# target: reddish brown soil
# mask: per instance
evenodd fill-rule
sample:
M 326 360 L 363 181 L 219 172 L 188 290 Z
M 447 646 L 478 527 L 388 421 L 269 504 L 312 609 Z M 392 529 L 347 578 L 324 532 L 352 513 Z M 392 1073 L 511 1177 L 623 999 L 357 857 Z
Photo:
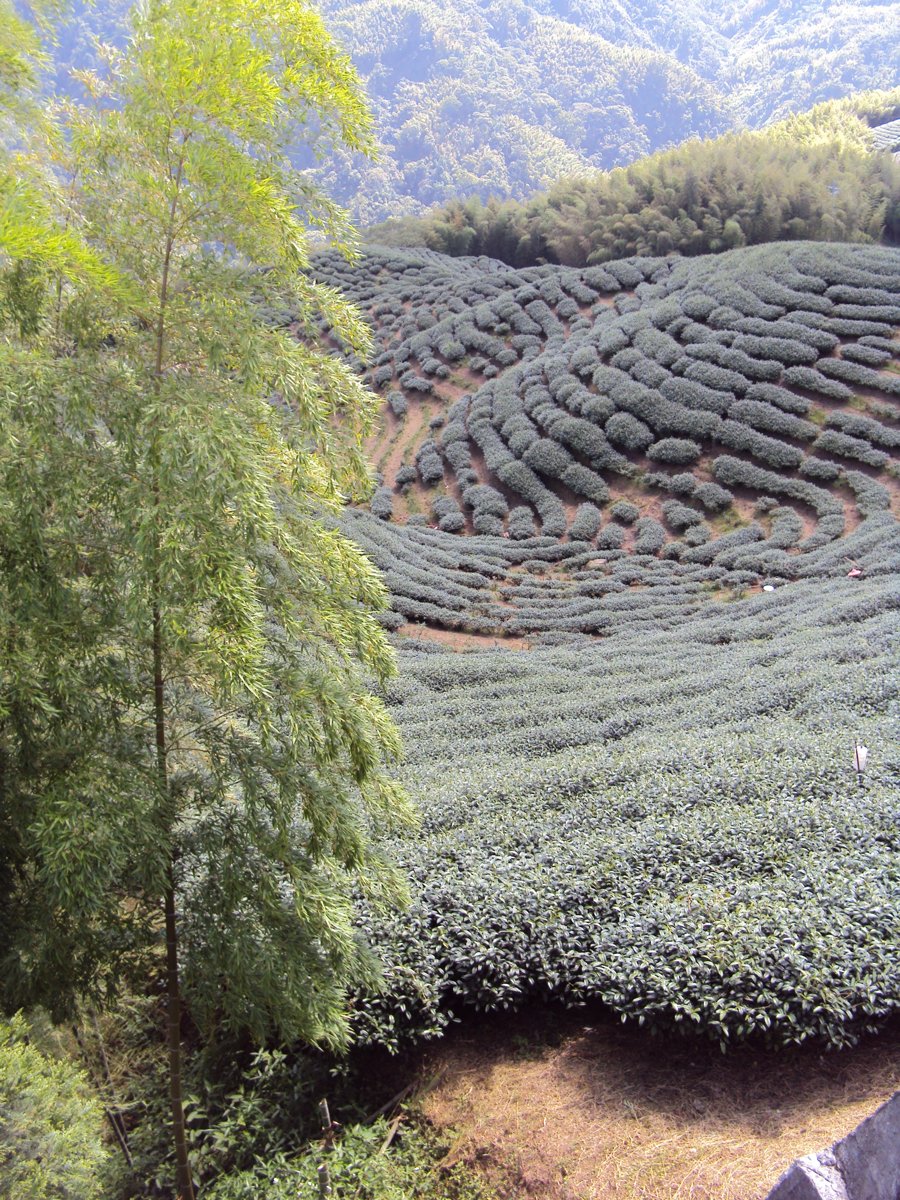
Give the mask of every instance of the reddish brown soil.
M 522 650 L 530 648 L 530 643 L 522 638 L 474 634 L 411 623 L 400 626 L 396 633 L 401 637 L 435 641 L 446 645 L 457 651 L 496 649 Z

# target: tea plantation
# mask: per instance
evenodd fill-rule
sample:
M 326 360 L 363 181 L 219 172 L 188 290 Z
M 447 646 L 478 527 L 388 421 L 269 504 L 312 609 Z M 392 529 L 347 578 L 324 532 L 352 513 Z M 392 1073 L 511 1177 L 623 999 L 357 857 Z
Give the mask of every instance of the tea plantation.
M 432 1037 L 469 1009 L 512 1008 L 530 998 L 556 998 L 570 1004 L 597 999 L 625 1017 L 663 1028 L 692 1028 L 725 1042 L 759 1036 L 783 1043 L 815 1039 L 841 1046 L 900 1008 L 900 765 L 896 718 L 899 537 L 881 526 L 877 566 L 858 533 L 851 540 L 868 570 L 863 580 L 847 579 L 840 564 L 782 590 L 726 605 L 707 605 L 677 620 L 624 617 L 616 638 L 520 652 L 504 649 L 459 653 L 412 641 L 400 649 L 400 675 L 389 696 L 408 751 L 402 778 L 423 810 L 423 831 L 393 848 L 413 881 L 412 909 L 390 920 L 362 916 L 386 962 L 387 993 L 360 1003 L 360 1034 L 393 1045 L 409 1037 Z M 870 767 L 861 787 L 851 767 L 854 737 L 871 747 Z
M 370 447 L 384 478 L 371 507 L 384 528 L 354 517 L 357 534 L 387 573 L 395 618 L 480 633 L 604 632 L 616 623 L 623 589 L 652 588 L 655 610 L 719 587 L 738 590 L 783 585 L 816 570 L 817 554 L 868 518 L 897 509 L 900 383 L 894 334 L 900 323 L 900 252 L 881 247 L 792 243 L 756 247 L 701 259 L 636 259 L 583 269 L 548 267 L 515 270 L 487 259 L 451 259 L 426 251 L 372 251 L 354 268 L 332 257 L 319 260 L 320 277 L 350 293 L 368 313 L 381 346 L 368 377 L 387 397 L 382 436 Z M 531 576 L 552 562 L 560 567 L 549 580 Z M 644 608 L 648 598 L 631 595 L 625 608 Z
M 900 820 L 896 731 L 900 448 L 900 252 L 883 247 L 790 242 L 697 259 L 633 259 L 592 268 L 510 268 L 487 259 L 448 259 L 428 251 L 369 250 L 355 266 L 329 256 L 317 261 L 319 280 L 348 292 L 369 316 L 378 344 L 373 363 L 356 365 L 386 397 L 382 431 L 369 447 L 382 478 L 368 510 L 347 510 L 346 527 L 384 571 L 392 599 L 383 623 L 398 632 L 399 676 L 388 696 L 408 752 L 401 776 L 423 812 L 422 832 L 392 847 L 413 882 L 412 908 L 391 918 L 359 910 L 385 964 L 385 993 L 357 998 L 359 1037 L 391 1045 L 437 1034 L 468 1010 L 512 1008 L 533 997 L 602 1005 L 655 1028 L 695 1030 L 726 1043 L 751 1038 L 847 1045 L 900 1008 Z M 851 767 L 854 738 L 871 747 L 870 769 L 861 785 Z M 529 649 L 488 648 L 487 636 Z

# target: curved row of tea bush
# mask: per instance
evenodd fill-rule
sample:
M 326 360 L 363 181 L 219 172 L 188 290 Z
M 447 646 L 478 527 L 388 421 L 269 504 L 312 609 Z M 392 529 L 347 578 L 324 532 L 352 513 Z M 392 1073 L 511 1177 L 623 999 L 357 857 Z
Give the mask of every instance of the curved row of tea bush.
M 347 511 L 344 527 L 382 571 L 391 596 L 391 610 L 381 618 L 389 629 L 416 623 L 474 634 L 537 637 L 584 633 L 618 638 L 648 624 L 665 629 L 678 628 L 711 600 L 755 589 L 761 582 L 779 588 L 800 579 L 821 577 L 847 561 L 866 561 L 868 573 L 878 575 L 890 569 L 892 559 L 883 547 L 897 525 L 889 510 L 890 493 L 863 472 L 848 472 L 845 478 L 867 518 L 849 538 L 837 540 L 837 525 L 821 536 L 803 537 L 804 525 L 793 509 L 774 498 L 783 481 L 777 474 L 764 471 L 756 482 L 765 493 L 757 521 L 712 540 L 706 523 L 691 520 L 678 543 L 670 543 L 659 558 L 651 552 L 665 530 L 659 523 L 636 521 L 633 552 L 621 549 L 628 526 L 611 520 L 599 533 L 613 532 L 606 550 L 584 541 L 525 536 L 519 538 L 478 535 L 466 537 L 416 524 L 400 527 L 381 522 L 365 511 Z M 681 525 L 689 508 L 676 501 L 664 515 L 671 529 Z M 831 494 L 806 482 L 790 481 L 795 487 L 819 493 L 825 502 L 834 502 Z M 740 460 L 721 458 L 716 467 L 755 470 Z M 838 522 L 843 530 L 843 513 L 825 513 L 819 523 Z M 588 511 L 581 519 L 595 520 Z
M 369 378 L 389 390 L 389 407 L 401 419 L 420 393 L 439 403 L 445 380 L 471 390 L 430 421 L 432 433 L 386 485 L 402 491 L 418 479 L 434 523 L 445 532 L 526 540 L 535 535 L 589 542 L 600 550 L 712 565 L 752 573 L 793 577 L 799 568 L 789 561 L 843 535 L 858 496 L 847 476 L 865 467 L 884 485 L 896 474 L 900 427 L 893 331 L 900 322 L 900 253 L 880 247 L 784 244 L 696 260 L 636 259 L 585 269 L 546 267 L 515 270 L 489 260 L 448 260 L 427 252 L 374 250 L 353 268 L 333 256 L 319 262 L 320 276 L 345 288 L 367 309 L 383 342 Z M 786 544 L 783 532 L 747 523 L 746 509 L 709 522 L 735 503 L 735 487 L 742 500 L 775 496 L 816 524 L 805 536 Z M 612 514 L 617 499 L 650 496 L 641 527 L 627 535 Z M 437 621 L 434 595 L 411 595 L 405 616 Z M 571 528 L 579 502 L 601 513 L 589 534 L 583 522 Z M 686 509 L 673 522 L 660 517 L 660 507 L 676 496 Z M 759 543 L 754 554 L 735 557 L 735 541 Z M 474 613 L 474 628 L 496 627 L 497 617 Z M 390 515 L 383 492 L 374 501 L 379 516 Z M 746 531 L 719 536 L 737 523 Z

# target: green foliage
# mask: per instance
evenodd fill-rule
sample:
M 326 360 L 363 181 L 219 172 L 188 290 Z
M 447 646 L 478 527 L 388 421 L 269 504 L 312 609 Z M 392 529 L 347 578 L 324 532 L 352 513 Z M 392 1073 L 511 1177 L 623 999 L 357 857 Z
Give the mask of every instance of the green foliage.
M 368 1125 L 351 1125 L 342 1133 L 332 1152 L 316 1151 L 294 1159 L 279 1155 L 260 1162 L 254 1169 L 222 1179 L 208 1192 L 212 1200 L 312 1200 L 321 1195 L 316 1172 L 320 1165 L 327 1163 L 333 1194 L 338 1200 L 492 1200 L 493 1193 L 481 1179 L 460 1163 L 445 1170 L 439 1161 L 447 1149 L 426 1125 L 406 1120 L 390 1150 L 384 1147 L 390 1130 L 388 1121 L 382 1118 Z
M 18 874 L 2 944 L 6 1003 L 38 995 L 59 1006 L 73 990 L 103 996 L 153 945 L 157 906 L 172 857 L 184 902 L 185 976 L 195 1019 L 246 1023 L 259 1035 L 279 1025 L 316 1039 L 339 1040 L 343 1026 L 341 962 L 354 974 L 366 968 L 349 921 L 348 878 L 381 882 L 382 863 L 367 834 L 368 821 L 395 808 L 399 796 L 379 765 L 398 745 L 382 707 L 367 694 L 362 668 L 384 676 L 391 656 L 368 610 L 383 603 L 380 585 L 362 556 L 316 518 L 366 486 L 362 441 L 374 415 L 374 401 L 348 369 L 258 318 L 259 306 L 289 297 L 307 327 L 321 312 L 352 344 L 366 346 L 357 317 L 333 294 L 298 277 L 308 238 L 302 217 L 339 236 L 344 220 L 324 199 L 307 192 L 306 212 L 292 209 L 280 152 L 299 121 L 315 110 L 336 139 L 365 147 L 369 128 L 354 76 L 312 13 L 274 0 L 203 8 L 173 0 L 138 13 L 127 52 L 113 57 L 117 102 L 83 110 L 68 115 L 83 226 L 153 319 L 137 323 L 69 285 L 48 295 L 38 330 L 26 345 L 10 334 L 0 361 L 4 439 L 2 454 L 5 646 L 3 716 L 5 857 Z M 160 790 L 153 737 L 162 719 L 167 726 L 170 784 Z M 70 311 L 82 322 L 87 304 L 95 335 L 87 344 L 67 338 Z M 164 711 L 154 707 L 152 646 L 159 635 Z M 201 48 L 219 28 L 231 54 L 208 57 Z
M 544 261 L 575 265 L 602 263 L 631 255 L 702 254 L 783 239 L 862 241 L 896 238 L 900 229 L 900 168 L 890 155 L 873 154 L 868 124 L 891 119 L 900 104 L 897 90 L 844 101 L 830 101 L 758 132 L 729 133 L 711 140 L 686 140 L 684 144 L 607 173 L 574 173 L 523 203 L 480 199 L 454 200 L 431 216 L 374 231 L 374 235 L 397 244 L 423 244 L 449 254 L 488 254 L 518 266 Z
M 410 911 L 385 923 L 362 912 L 364 926 L 380 944 L 391 984 L 385 997 L 364 999 L 359 1030 L 387 1044 L 436 1034 L 474 1009 L 511 1009 L 536 996 L 574 1004 L 597 999 L 627 1018 L 660 1028 L 694 1030 L 726 1043 L 750 1038 L 847 1044 L 896 1012 L 900 976 L 895 805 L 898 764 L 889 728 L 897 687 L 889 637 L 896 620 L 897 524 L 883 517 L 819 560 L 813 577 L 729 606 L 696 606 L 687 595 L 663 588 L 623 591 L 607 598 L 612 621 L 603 640 L 520 653 L 483 651 L 466 655 L 405 649 L 391 698 L 411 752 L 402 777 L 423 802 L 423 834 L 397 847 L 415 890 Z M 854 735 L 873 750 L 866 786 L 858 787 L 850 758 Z M 845 554 L 864 565 L 862 580 L 847 580 Z M 533 581 L 549 596 L 559 577 Z M 743 530 L 732 536 L 736 555 Z
M 0 1021 L 0 1196 L 5 1200 L 99 1200 L 104 1193 L 102 1170 L 109 1156 L 103 1141 L 103 1111 L 83 1072 L 65 1058 L 52 1056 L 40 1050 L 22 1014 L 16 1014 L 8 1021 Z

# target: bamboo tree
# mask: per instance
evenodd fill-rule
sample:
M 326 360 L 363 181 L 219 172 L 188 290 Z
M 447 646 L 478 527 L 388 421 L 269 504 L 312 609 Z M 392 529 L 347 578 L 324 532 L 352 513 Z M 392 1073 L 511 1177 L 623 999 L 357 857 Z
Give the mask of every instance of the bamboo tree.
M 348 1035 L 347 990 L 375 982 L 374 960 L 353 930 L 352 888 L 389 901 L 402 893 L 400 881 L 379 850 L 379 833 L 409 813 L 385 766 L 400 751 L 395 730 L 370 687 L 393 669 L 389 647 L 372 615 L 387 599 L 371 564 L 337 530 L 333 516 L 370 486 L 362 448 L 378 406 L 350 368 L 315 345 L 321 323 L 358 355 L 369 348 L 366 327 L 339 297 L 308 278 L 309 229 L 340 245 L 351 240 L 344 214 L 286 167 L 286 149 L 302 136 L 321 154 L 332 143 L 370 153 L 370 121 L 354 73 L 312 10 L 293 0 L 151 0 L 134 13 L 127 49 L 106 52 L 107 72 L 81 75 L 92 105 L 65 108 L 66 137 L 56 143 L 58 177 L 97 271 L 79 274 L 46 264 L 31 331 L 9 323 L 0 363 L 0 541 L 3 671 L 0 699 L 0 815 L 6 839 L 0 879 L 8 920 L 0 939 L 6 1005 L 88 996 L 100 1002 L 148 970 L 164 980 L 177 1194 L 194 1196 L 181 1090 L 182 1005 L 203 1030 L 219 1024 L 336 1046 Z

